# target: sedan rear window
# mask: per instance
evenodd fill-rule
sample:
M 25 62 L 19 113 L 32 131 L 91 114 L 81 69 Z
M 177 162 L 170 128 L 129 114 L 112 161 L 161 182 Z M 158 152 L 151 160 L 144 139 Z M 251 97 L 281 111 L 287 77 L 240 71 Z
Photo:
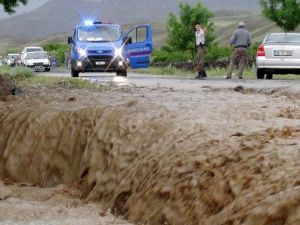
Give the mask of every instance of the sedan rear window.
M 47 59 L 48 58 L 47 55 L 41 52 L 36 52 L 38 53 L 28 53 L 26 57 L 26 59 Z
M 40 48 L 30 48 L 26 49 L 26 52 L 40 52 L 43 50 Z
M 289 43 L 300 44 L 300 33 L 280 33 L 276 34 L 270 34 L 267 39 L 266 42 L 269 43 Z

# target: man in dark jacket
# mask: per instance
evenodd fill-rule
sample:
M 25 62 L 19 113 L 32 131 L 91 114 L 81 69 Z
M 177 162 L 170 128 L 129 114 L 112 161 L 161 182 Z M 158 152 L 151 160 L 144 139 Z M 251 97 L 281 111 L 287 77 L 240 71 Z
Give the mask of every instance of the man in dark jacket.
M 246 62 L 247 54 L 247 50 L 250 46 L 252 44 L 251 40 L 251 36 L 249 32 L 245 29 L 245 23 L 241 21 L 238 25 L 238 29 L 234 31 L 234 33 L 230 40 L 230 45 L 234 47 L 234 50 L 229 67 L 228 72 L 226 79 L 230 79 L 232 78 L 232 74 L 235 64 L 237 63 L 239 64 L 239 68 L 238 75 L 239 79 L 243 79 L 243 75 L 244 67 Z

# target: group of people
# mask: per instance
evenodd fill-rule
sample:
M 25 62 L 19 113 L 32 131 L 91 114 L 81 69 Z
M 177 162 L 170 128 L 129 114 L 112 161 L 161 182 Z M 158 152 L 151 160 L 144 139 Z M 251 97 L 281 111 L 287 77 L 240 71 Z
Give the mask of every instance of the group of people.
M 231 79 L 234 67 L 237 63 L 239 65 L 238 74 L 239 79 L 243 79 L 243 73 L 247 57 L 247 50 L 252 44 L 251 40 L 251 36 L 249 32 L 245 28 L 245 22 L 239 22 L 238 27 L 234 32 L 230 40 L 230 45 L 234 47 L 234 50 L 230 62 L 227 73 L 226 79 Z M 195 30 L 196 44 L 199 58 L 197 70 L 198 72 L 196 79 L 202 79 L 207 77 L 204 64 L 205 60 L 205 40 L 207 32 L 207 29 L 199 24 L 195 24 Z

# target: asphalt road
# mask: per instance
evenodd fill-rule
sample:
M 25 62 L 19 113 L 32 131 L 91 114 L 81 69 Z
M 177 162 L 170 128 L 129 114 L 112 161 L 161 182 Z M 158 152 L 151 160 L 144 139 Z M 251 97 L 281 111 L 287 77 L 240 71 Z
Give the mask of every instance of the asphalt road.
M 88 79 L 92 81 L 103 83 L 110 82 L 114 82 L 120 85 L 131 85 L 139 87 L 156 87 L 173 88 L 177 90 L 199 90 L 199 88 L 207 86 L 211 87 L 220 88 L 230 88 L 238 86 L 242 86 L 246 88 L 264 89 L 268 88 L 272 89 L 281 88 L 287 88 L 292 89 L 300 92 L 300 75 L 298 80 L 280 80 L 276 79 L 270 80 L 265 80 L 247 79 L 240 80 L 236 78 L 231 80 L 227 80 L 222 77 L 218 78 L 214 77 L 209 77 L 204 80 L 195 80 L 191 78 L 184 77 L 184 74 L 181 76 L 154 75 L 134 73 L 130 72 L 127 77 L 118 77 L 113 73 L 81 73 L 79 79 Z M 71 77 L 69 70 L 57 68 L 49 72 L 39 72 L 36 74 L 44 76 L 63 77 Z

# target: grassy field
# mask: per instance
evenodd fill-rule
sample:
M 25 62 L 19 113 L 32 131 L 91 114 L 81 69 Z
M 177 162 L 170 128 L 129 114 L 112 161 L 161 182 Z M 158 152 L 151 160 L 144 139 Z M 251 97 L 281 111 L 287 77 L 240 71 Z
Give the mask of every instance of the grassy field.
M 78 79 L 62 77 L 40 76 L 36 75 L 33 70 L 25 67 L 17 67 L 13 68 L 8 66 L 0 66 L 0 75 L 8 77 L 16 83 L 18 87 L 26 87 L 35 86 L 33 87 L 45 86 L 51 88 L 57 88 L 57 87 L 69 89 L 86 89 L 94 91 L 105 91 L 118 86 L 113 82 L 108 82 L 104 84 L 96 82 L 91 82 L 85 79 Z
M 173 67 L 169 66 L 169 67 L 162 68 L 156 67 L 151 67 L 147 69 L 141 69 L 132 71 L 136 73 L 154 75 L 170 76 L 175 77 L 183 77 L 192 78 L 196 76 L 197 72 L 195 71 L 188 71 L 177 69 Z M 227 75 L 227 69 L 223 68 L 222 69 L 208 68 L 207 71 L 208 78 L 225 78 Z M 276 80 L 298 80 L 300 79 L 300 75 L 297 75 L 290 74 L 286 75 L 273 75 L 273 79 Z M 243 75 L 245 79 L 256 79 L 256 68 L 254 67 L 252 68 L 246 68 L 244 71 L 244 75 Z M 237 74 L 237 70 L 235 70 L 233 74 L 233 79 L 237 79 L 238 78 Z
M 168 66 L 163 68 L 155 67 L 151 67 L 147 69 L 142 69 L 134 70 L 133 72 L 137 73 L 146 74 L 152 74 L 169 76 L 180 77 L 195 77 L 197 73 L 196 71 L 191 71 L 176 69 L 177 68 L 170 66 Z M 226 69 L 222 69 L 208 68 L 207 73 L 209 77 L 220 78 L 225 78 L 227 74 L 227 70 Z M 250 68 L 246 69 L 245 68 L 244 75 L 245 77 L 252 78 L 256 78 L 256 69 L 254 68 L 248 69 Z M 236 74 L 236 70 L 234 73 Z

